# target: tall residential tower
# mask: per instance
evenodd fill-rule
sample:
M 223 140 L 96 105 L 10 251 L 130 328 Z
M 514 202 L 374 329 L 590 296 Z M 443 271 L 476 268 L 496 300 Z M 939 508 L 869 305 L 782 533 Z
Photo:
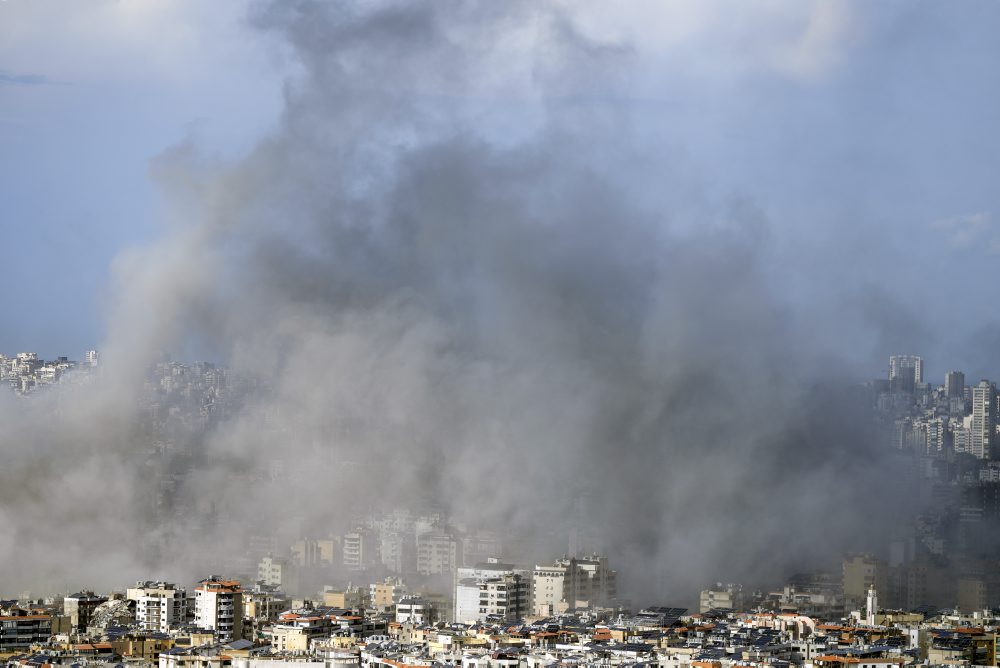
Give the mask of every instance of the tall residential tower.
M 994 384 L 985 379 L 972 389 L 972 416 L 969 447 L 969 452 L 980 459 L 990 459 L 994 457 L 993 448 L 996 441 L 997 409 L 997 390 Z
M 922 357 L 911 355 L 892 355 L 889 360 L 889 372 L 888 376 L 891 391 L 896 392 L 912 393 L 917 385 L 923 383 L 923 362 Z

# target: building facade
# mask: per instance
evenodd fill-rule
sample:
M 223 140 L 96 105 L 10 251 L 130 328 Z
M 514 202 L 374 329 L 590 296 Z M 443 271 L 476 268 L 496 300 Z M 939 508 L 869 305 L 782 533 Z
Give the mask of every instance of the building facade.
M 174 627 L 184 624 L 187 616 L 187 600 L 185 590 L 177 588 L 173 583 L 149 581 L 140 581 L 133 587 L 127 589 L 126 598 L 136 603 L 136 622 L 143 630 L 165 632 Z
M 243 607 L 243 592 L 238 580 L 224 580 L 216 575 L 200 582 L 195 591 L 195 625 L 216 631 L 219 640 L 225 642 L 242 639 Z
M 997 390 L 994 384 L 986 380 L 982 381 L 972 389 L 972 416 L 969 447 L 968 452 L 979 459 L 993 459 L 993 448 L 996 437 Z

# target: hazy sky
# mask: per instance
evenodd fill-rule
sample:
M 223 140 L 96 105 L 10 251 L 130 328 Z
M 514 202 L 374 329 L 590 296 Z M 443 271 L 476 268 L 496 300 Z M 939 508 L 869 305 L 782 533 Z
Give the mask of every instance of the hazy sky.
M 0 398 L 0 416 L 7 427 L 0 496 L 0 553 L 47 555 L 19 578 L 27 586 L 64 576 L 69 559 L 95 587 L 171 565 L 186 579 L 241 551 L 250 523 L 339 532 L 374 491 L 386 505 L 444 507 L 458 520 L 535 535 L 542 556 L 565 546 L 546 521 L 577 507 L 626 573 L 667 564 L 652 596 L 743 574 L 760 579 L 884 539 L 909 478 L 877 449 L 843 380 L 876 376 L 892 352 L 922 352 L 930 381 L 952 366 L 1000 379 L 993 297 L 1000 251 L 997 198 L 1000 2 L 829 1 L 457 2 L 271 0 L 263 3 L 0 1 L 0 134 L 8 289 L 0 317 L 0 350 L 75 355 L 94 344 L 106 352 L 95 386 L 42 394 L 36 403 Z M 207 355 L 266 385 L 247 408 L 197 437 L 197 467 L 135 440 L 145 368 L 163 350 Z M 170 516 L 155 524 L 147 472 L 171 474 Z M 108 562 L 86 557 L 109 544 L 122 546 Z M 304 504 L 287 489 L 316 490 L 318 503 Z
M 172 145 L 193 136 L 210 150 L 230 155 L 243 151 L 272 124 L 281 106 L 281 54 L 245 24 L 246 6 L 242 3 L 221 3 L 87 0 L 71 3 L 17 0 L 0 3 L 0 208 L 7 246 L 5 274 L 17 289 L 8 291 L 0 320 L 0 350 L 36 350 L 47 357 L 62 354 L 78 357 L 84 349 L 101 344 L 111 263 L 122 249 L 157 236 L 159 201 L 149 173 L 150 160 Z
M 807 2 L 795 0 L 699 2 L 572 3 L 574 20 L 581 33 L 622 53 L 630 62 L 614 85 L 589 85 L 586 71 L 547 103 L 598 113 L 609 108 L 634 136 L 675 156 L 674 186 L 688 187 L 684 202 L 747 202 L 766 222 L 771 279 L 798 314 L 815 312 L 840 323 L 842 345 L 854 347 L 859 369 L 882 370 L 884 354 L 894 351 L 923 353 L 934 376 L 955 365 L 977 373 L 1000 373 L 990 354 L 1000 338 L 993 307 L 1000 255 L 997 178 L 1000 173 L 1000 2 Z M 0 350 L 77 355 L 102 341 L 112 263 L 122 250 L 157 238 L 162 207 L 149 174 L 150 159 L 189 137 L 206 153 L 237 157 L 273 128 L 281 111 L 284 83 L 299 67 L 278 39 L 247 24 L 247 4 L 146 0 L 7 0 L 0 4 L 0 218 L 4 223 L 6 293 L 0 316 Z M 500 142 L 532 123 L 540 103 L 511 83 L 493 87 L 481 113 L 483 128 Z M 672 226 L 699 226 L 703 221 L 680 210 L 671 213 Z M 413 89 L 415 97 L 455 92 Z

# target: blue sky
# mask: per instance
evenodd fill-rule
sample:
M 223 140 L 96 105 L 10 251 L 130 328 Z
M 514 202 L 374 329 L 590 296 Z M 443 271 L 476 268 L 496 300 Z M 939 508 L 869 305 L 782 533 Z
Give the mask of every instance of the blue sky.
M 0 351 L 37 350 L 41 355 L 79 357 L 86 348 L 99 345 L 103 337 L 111 262 L 124 248 L 149 242 L 161 233 L 159 193 L 149 174 L 150 160 L 174 144 L 193 138 L 208 151 L 222 156 L 240 155 L 274 122 L 280 110 L 282 71 L 280 53 L 244 24 L 245 8 L 239 3 L 211 3 L 211 7 L 190 2 L 33 2 L 16 0 L 0 3 L 0 213 L 8 252 L 4 264 L 8 284 L 0 317 Z
M 992 301 L 1000 252 L 997 176 L 1000 172 L 1000 2 L 854 2 L 832 3 L 778 0 L 742 3 L 698 2 L 573 3 L 574 20 L 581 34 L 628 51 L 627 73 L 613 89 L 589 89 L 584 72 L 554 104 L 625 109 L 636 137 L 681 157 L 683 202 L 747 199 L 768 222 L 771 279 L 788 302 L 843 315 L 844 340 L 877 370 L 888 352 L 923 352 L 933 374 L 954 366 L 1000 372 L 990 355 L 1000 336 Z M 4 220 L 5 273 L 9 285 L 0 314 L 0 352 L 34 349 L 45 356 L 76 355 L 103 340 L 112 263 L 125 248 L 152 243 L 164 233 L 163 201 L 149 174 L 150 161 L 171 146 L 190 139 L 207 155 L 236 159 L 273 128 L 281 113 L 283 84 L 297 69 L 281 42 L 247 25 L 245 3 L 144 0 L 8 0 L 0 4 L 0 220 Z M 500 74 L 482 121 L 500 138 L 537 112 L 538 101 L 518 89 L 518 62 Z M 680 207 L 674 214 L 674 225 L 700 225 Z

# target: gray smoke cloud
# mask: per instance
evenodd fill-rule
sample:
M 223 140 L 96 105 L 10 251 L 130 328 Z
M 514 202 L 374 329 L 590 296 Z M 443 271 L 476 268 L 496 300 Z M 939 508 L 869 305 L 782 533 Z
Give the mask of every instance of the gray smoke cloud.
M 238 163 L 214 161 L 186 143 L 159 156 L 152 171 L 170 200 L 169 227 L 160 241 L 120 257 L 104 355 L 108 368 L 93 384 L 0 403 L 1 419 L 12 427 L 0 479 L 0 562 L 15 566 L 2 587 L 120 587 L 141 576 L 189 580 L 213 571 L 243 549 L 248 533 L 339 532 L 361 511 L 399 506 L 442 510 L 457 521 L 525 537 L 526 558 L 551 559 L 565 550 L 569 522 L 584 522 L 593 548 L 608 551 L 637 603 L 690 601 L 692 592 L 717 579 L 768 580 L 873 544 L 897 519 L 905 476 L 875 448 L 858 395 L 845 388 L 856 368 L 831 352 L 844 342 L 838 315 L 784 296 L 800 276 L 775 270 L 777 232 L 763 205 L 735 193 L 716 196 L 680 151 L 664 151 L 626 105 L 635 54 L 627 42 L 589 37 L 567 9 L 530 3 L 314 3 L 301 1 L 255 5 L 250 21 L 288 46 L 302 72 L 287 83 L 281 126 Z M 197 463 L 177 471 L 176 510 L 166 522 L 151 522 L 151 480 L 173 464 L 144 442 L 133 406 L 146 370 L 162 350 L 198 350 L 261 384 L 241 413 L 191 440 Z M 796 77 L 830 60 L 824 45 L 820 60 L 788 58 Z M 854 312 L 884 311 L 865 298 Z

